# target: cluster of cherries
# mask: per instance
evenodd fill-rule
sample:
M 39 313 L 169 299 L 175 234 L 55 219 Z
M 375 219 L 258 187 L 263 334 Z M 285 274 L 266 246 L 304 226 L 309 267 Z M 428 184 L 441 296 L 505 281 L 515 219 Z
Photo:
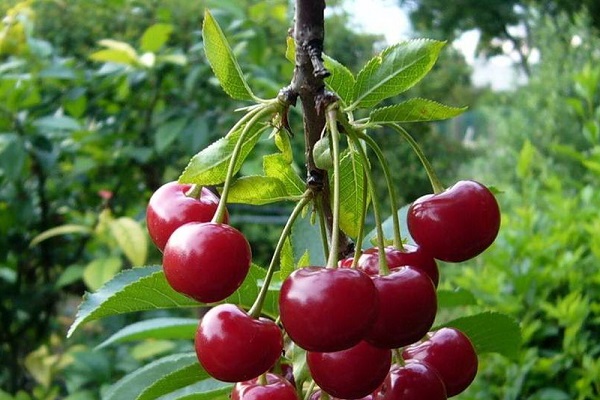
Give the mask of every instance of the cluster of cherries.
M 461 262 L 477 256 L 493 243 L 499 229 L 500 213 L 495 197 L 488 188 L 474 181 L 461 181 L 443 192 L 421 197 L 408 210 L 408 227 L 416 245 L 384 248 L 386 270 L 382 270 L 379 248 L 366 249 L 357 260 L 351 258 L 340 260 L 338 268 L 310 267 L 297 269 L 284 280 L 279 295 L 280 327 L 275 321 L 253 315 L 234 304 L 222 303 L 211 308 L 201 320 L 195 338 L 196 353 L 201 364 L 208 373 L 218 380 L 235 383 L 231 396 L 233 400 L 299 399 L 292 372 L 281 362 L 287 340 L 282 331 L 297 346 L 305 350 L 308 370 L 318 389 L 309 396 L 313 400 L 330 397 L 334 399 L 407 400 L 431 400 L 446 399 L 464 391 L 477 374 L 477 354 L 469 338 L 457 329 L 446 327 L 430 332 L 437 312 L 436 288 L 439 280 L 436 259 L 448 262 Z M 148 229 L 154 242 L 163 252 L 163 265 L 166 279 L 175 290 L 204 303 L 222 302 L 242 284 L 251 264 L 251 249 L 243 234 L 227 224 L 227 214 L 220 223 L 212 221 L 220 199 L 207 189 L 171 182 L 158 189 L 150 200 L 147 212 Z

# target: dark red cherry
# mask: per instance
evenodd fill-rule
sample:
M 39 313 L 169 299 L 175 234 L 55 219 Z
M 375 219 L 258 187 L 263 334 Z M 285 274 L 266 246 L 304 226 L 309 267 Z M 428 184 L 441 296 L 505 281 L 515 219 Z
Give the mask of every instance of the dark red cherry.
M 300 400 L 296 392 L 296 389 L 284 378 L 278 375 L 270 373 L 267 373 L 265 377 L 266 379 L 266 384 L 261 384 L 259 377 L 246 381 L 236 383 L 232 389 L 231 400 Z
M 362 272 L 354 269 L 338 268 L 307 267 L 295 271 L 286 278 L 281 287 L 279 301 L 281 323 L 292 340 L 303 349 L 313 351 L 339 351 L 356 345 L 371 328 L 377 316 L 378 306 L 378 295 L 374 285 L 370 278 Z
M 146 216 L 147 226 L 151 239 L 162 252 L 167 241 L 173 232 L 179 227 L 186 223 L 193 222 L 211 222 L 219 203 L 220 198 L 206 188 L 202 188 L 198 197 L 190 197 L 186 195 L 192 186 L 189 184 L 180 184 L 176 182 L 169 182 L 158 188 L 150 198 L 147 208 Z M 223 223 L 228 223 L 228 217 L 226 212 Z
M 432 333 L 427 339 L 422 342 L 406 347 L 403 352 L 403 358 L 406 360 L 417 360 L 428 365 L 436 371 L 441 378 L 445 385 L 448 397 L 454 396 L 462 392 L 469 386 L 476 376 L 478 365 L 478 358 L 474 347 L 468 337 L 456 328 L 443 328 Z
M 392 366 L 389 373 L 380 389 L 377 400 L 446 400 L 447 398 L 445 386 L 437 372 L 427 365 L 419 362 L 409 362 L 401 367 L 396 365 Z
M 269 370 L 281 356 L 283 349 L 283 337 L 280 329 L 273 321 L 266 319 L 255 319 L 237 306 L 232 304 L 221 304 L 208 311 L 201 320 L 195 338 L 195 349 L 200 363 L 209 374 L 216 379 L 226 382 L 241 382 L 255 378 Z
M 438 194 L 427 195 L 419 198 L 409 207 L 407 218 L 408 229 L 416 243 L 435 258 L 450 262 L 461 262 L 472 258 L 480 254 L 490 246 L 496 238 L 500 225 L 500 210 L 494 194 L 485 186 L 476 181 L 460 181 L 443 192 Z
M 307 352 L 306 359 L 309 370 L 316 384 L 324 391 L 332 396 L 344 399 L 355 399 L 367 396 L 375 391 L 382 383 L 386 377 L 391 365 L 391 350 L 378 348 L 363 341 L 355 346 L 342 351 L 329 353 Z
M 430 278 L 437 288 L 439 280 L 439 271 L 435 259 L 418 246 L 409 244 L 404 244 L 402 250 L 389 246 L 385 248 L 386 260 L 390 269 L 408 265 L 424 271 Z M 372 276 L 379 274 L 379 257 L 378 248 L 374 247 L 366 250 L 362 252 L 357 264 L 357 268 Z M 340 261 L 340 266 L 345 267 L 351 267 L 353 261 L 352 257 Z
M 169 284 L 177 291 L 204 303 L 218 302 L 226 298 L 239 288 L 248 273 L 252 257 L 250 245 L 242 233 L 229 225 L 209 222 L 210 223 L 188 223 L 178 228 L 170 237 L 164 250 L 163 259 L 164 273 Z
M 392 349 L 399 348 L 413 343 L 424 337 L 431 328 L 437 312 L 437 301 L 436 290 L 430 278 L 422 271 L 411 266 L 406 266 L 393 269 L 389 275 L 384 276 L 376 275 L 371 277 L 377 289 L 379 297 L 379 312 L 376 322 L 364 339 L 375 346 Z
M 321 394 L 322 394 L 321 390 L 316 390 L 318 391 L 313 392 L 310 397 L 310 400 L 321 400 Z M 378 398 L 373 394 L 369 394 L 369 395 L 355 399 L 352 400 L 374 400 Z M 342 399 L 335 397 L 329 397 L 330 400 L 348 400 L 346 399 Z

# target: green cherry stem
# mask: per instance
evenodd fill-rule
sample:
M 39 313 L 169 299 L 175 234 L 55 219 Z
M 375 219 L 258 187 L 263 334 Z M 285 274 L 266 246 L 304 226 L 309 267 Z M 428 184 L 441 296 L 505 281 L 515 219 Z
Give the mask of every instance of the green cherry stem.
M 390 271 L 387 262 L 385 252 L 385 240 L 382 226 L 381 211 L 379 207 L 379 202 L 377 199 L 377 195 L 374 184 L 372 173 L 369 166 L 369 161 L 365 151 L 355 131 L 352 129 L 347 132 L 350 138 L 356 145 L 355 147 L 358 151 L 360 156 L 363 160 L 365 167 L 365 172 L 367 179 L 367 183 L 373 207 L 373 212 L 376 226 L 379 261 L 379 270 L 381 275 L 388 275 Z
M 235 145 L 228 167 L 226 177 L 220 199 L 219 204 L 212 220 L 212 222 L 219 223 L 223 221 L 225 215 L 227 198 L 234 174 L 236 165 L 242 148 L 246 138 L 251 129 L 260 119 L 266 115 L 276 111 L 276 107 L 273 103 L 254 109 L 244 116 L 230 131 L 230 133 L 240 128 L 244 122 L 247 122 Z
M 318 214 L 320 231 L 321 235 L 322 246 L 324 254 L 324 259 L 328 258 L 329 250 L 328 236 L 327 234 L 326 219 L 323 210 L 323 196 L 316 196 L 315 202 Z
M 409 133 L 404 128 L 397 124 L 389 124 L 393 129 L 400 133 L 403 138 L 410 144 L 413 150 L 420 160 L 422 164 L 425 169 L 435 194 L 442 193 L 445 189 L 434 170 L 431 164 L 426 157 L 424 153 L 419 145 Z
M 271 281 L 275 271 L 275 266 L 278 261 L 286 239 L 291 232 L 291 229 L 295 221 L 305 207 L 312 199 L 312 192 L 307 190 L 296 205 L 289 217 L 282 231 L 272 257 L 262 286 L 257 298 L 249 311 L 249 315 L 257 319 L 261 314 L 262 309 L 269 287 Z
M 201 197 L 202 186 L 201 185 L 193 184 L 190 188 L 185 194 L 186 196 L 191 198 L 198 199 Z
M 326 118 L 331 137 L 331 141 L 333 162 L 333 211 L 332 209 L 333 218 L 331 230 L 331 242 L 329 252 L 329 257 L 327 263 L 327 268 L 337 268 L 339 245 L 339 239 L 340 199 L 340 153 L 339 144 L 340 136 L 337 125 L 337 108 L 340 106 L 336 103 L 334 103 L 327 108 L 326 114 Z
M 403 248 L 403 241 L 401 235 L 399 218 L 397 209 L 396 208 L 398 203 L 395 189 L 392 180 L 392 176 L 389 167 L 389 165 L 376 141 L 366 134 L 359 131 L 358 133 L 358 137 L 366 142 L 367 144 L 376 155 L 382 168 L 387 186 L 391 204 L 391 214 L 393 226 L 394 239 L 393 240 L 394 248 L 402 250 Z

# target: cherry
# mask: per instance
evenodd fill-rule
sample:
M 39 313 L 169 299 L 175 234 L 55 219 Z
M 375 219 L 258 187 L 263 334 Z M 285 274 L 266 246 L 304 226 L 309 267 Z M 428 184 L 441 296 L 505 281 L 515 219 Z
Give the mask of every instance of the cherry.
M 200 323 L 195 338 L 195 350 L 201 364 L 212 377 L 225 382 L 240 382 L 255 378 L 269 370 L 281 356 L 283 349 L 283 338 L 280 328 L 272 321 L 264 318 L 258 319 L 253 318 L 237 306 L 232 304 L 221 304 L 211 309 L 205 314 Z
M 408 265 L 424 271 L 430 278 L 437 288 L 439 280 L 439 273 L 437 265 L 434 258 L 428 254 L 419 246 L 408 244 L 404 244 L 402 250 L 391 246 L 385 247 L 386 260 L 390 269 Z M 363 251 L 357 263 L 357 268 L 363 271 L 369 275 L 375 275 L 379 274 L 379 255 L 378 248 L 374 247 Z M 350 257 L 340 261 L 340 266 L 350 268 L 354 259 Z
M 321 390 L 316 390 L 318 391 L 313 392 L 310 397 L 310 400 L 320 400 L 321 398 Z M 374 400 L 376 399 L 375 394 L 368 394 L 368 395 L 352 400 Z M 335 397 L 330 397 L 330 400 L 346 400 Z
M 265 377 L 266 379 L 266 383 L 261 384 L 259 377 L 247 381 L 235 383 L 231 395 L 231 400 L 299 400 L 296 390 L 286 379 L 278 375 L 270 373 L 267 373 Z
M 333 396 L 345 399 L 357 399 L 373 393 L 382 383 L 386 377 L 390 368 L 392 355 L 391 350 L 378 348 L 362 341 L 355 346 L 345 350 L 327 353 L 317 352 L 307 352 L 306 358 L 308 367 L 315 382 L 321 389 Z
M 396 365 L 392 366 L 389 373 L 380 389 L 377 400 L 446 400 L 447 398 L 445 386 L 437 372 L 427 365 L 419 362 L 410 362 L 401 367 Z
M 371 328 L 377 316 L 378 304 L 378 295 L 372 280 L 364 273 L 354 269 L 339 268 L 306 267 L 297 270 L 290 274 L 283 283 L 280 291 L 279 302 L 281 322 L 289 336 L 297 345 L 306 350 L 328 352 L 347 349 L 357 344 Z
M 441 193 L 423 196 L 416 200 L 409 208 L 407 218 L 408 228 L 415 242 L 434 257 L 440 260 L 451 262 L 461 262 L 472 258 L 478 255 L 488 248 L 496 238 L 500 224 L 500 213 L 498 204 L 494 195 L 488 188 L 477 182 L 468 180 L 459 182 Z
M 242 233 L 228 225 L 209 222 L 210 223 L 188 223 L 176 229 L 169 239 L 165 247 L 163 257 L 163 267 L 166 279 L 173 289 L 190 297 L 200 302 L 209 303 L 220 301 L 232 294 L 241 285 L 247 274 L 250 266 L 252 257 L 250 245 Z
M 429 338 L 420 343 L 409 346 L 405 348 L 402 355 L 405 360 L 418 360 L 431 367 L 438 373 L 445 385 L 447 392 L 447 396 L 451 397 L 460 393 L 466 389 L 474 379 L 476 375 L 478 366 L 478 360 L 476 352 L 469 338 L 462 332 L 454 328 L 450 328 L 446 327 L 432 333 Z
M 152 240 L 158 248 L 162 251 L 172 233 L 179 227 L 188 222 L 208 222 L 212 220 L 219 203 L 219 197 L 206 188 L 202 188 L 198 198 L 190 197 L 187 194 L 192 185 L 188 184 L 182 184 L 174 181 L 165 184 L 156 190 L 150 199 L 147 207 L 146 218 L 148 231 Z M 228 217 L 226 212 L 223 223 L 228 223 Z
M 391 270 L 390 274 L 385 276 L 377 275 L 371 277 L 377 289 L 379 297 L 379 312 L 376 322 L 365 338 L 369 343 L 379 347 L 394 349 L 411 344 L 419 340 L 430 330 L 435 318 L 437 310 L 437 298 L 435 288 L 428 276 L 423 272 L 411 266 L 405 266 Z

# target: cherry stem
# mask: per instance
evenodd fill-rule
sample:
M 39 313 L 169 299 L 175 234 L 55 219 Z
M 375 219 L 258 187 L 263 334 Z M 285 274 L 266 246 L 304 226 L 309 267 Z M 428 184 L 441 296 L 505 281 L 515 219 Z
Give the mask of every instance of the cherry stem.
M 314 381 L 315 380 L 312 380 L 308 387 L 306 394 L 304 398 L 304 400 L 309 400 L 316 385 Z
M 390 273 L 386 258 L 385 249 L 385 239 L 382 226 L 381 212 L 380 210 L 371 170 L 370 171 L 369 161 L 365 151 L 353 128 L 347 132 L 352 141 L 354 141 L 359 154 L 363 160 L 365 166 L 364 170 L 367 178 L 367 183 L 371 198 L 376 227 L 377 235 L 379 266 L 379 271 L 380 275 L 387 275 Z
M 324 252 L 324 258 L 327 258 L 329 253 L 329 246 L 327 233 L 326 218 L 323 211 L 323 196 L 317 196 L 315 203 L 317 208 L 319 219 L 320 230 L 322 243 L 322 247 Z
M 258 318 L 261 314 L 262 308 L 273 276 L 275 271 L 275 267 L 278 261 L 285 242 L 291 231 L 293 224 L 304 208 L 312 199 L 312 192 L 307 189 L 295 207 L 289 217 L 282 231 L 272 257 L 262 286 L 257 298 L 248 313 L 254 318 Z
M 426 157 L 424 153 L 419 145 L 409 133 L 404 128 L 397 124 L 389 124 L 393 129 L 400 133 L 403 138 L 410 144 L 413 150 L 420 160 L 422 164 L 425 169 L 435 194 L 442 193 L 445 189 L 434 170 L 431 164 Z
M 337 125 L 337 103 L 334 103 L 327 108 L 326 115 L 326 119 L 331 136 L 331 140 L 333 163 L 333 212 L 333 221 L 331 229 L 331 242 L 329 252 L 329 257 L 327 263 L 327 268 L 337 268 L 339 245 L 339 239 L 340 199 L 340 153 L 339 144 L 340 136 Z
M 264 373 L 260 375 L 257 380 L 257 383 L 262 386 L 266 386 L 268 383 L 268 382 L 267 378 L 266 373 Z
M 229 163 L 225 181 L 218 206 L 213 217 L 212 222 L 217 223 L 221 223 L 224 218 L 226 210 L 226 205 L 228 193 L 232 182 L 236 165 L 246 137 L 251 130 L 252 127 L 265 115 L 275 111 L 272 103 L 253 109 L 247 114 L 232 128 L 228 134 L 231 133 L 240 128 L 243 123 L 246 122 L 242 132 L 236 143 Z
M 356 242 L 355 243 L 355 250 L 351 267 L 352 269 L 356 268 L 360 257 L 362 253 L 362 248 L 364 236 L 364 227 L 367 213 L 368 209 L 368 191 L 363 189 L 362 194 L 362 208 L 363 212 L 361 214 L 359 224 L 359 228 Z M 367 182 L 366 172 L 363 171 L 363 178 L 364 182 Z
M 399 365 L 401 367 L 405 365 L 405 362 L 401 352 L 399 349 L 394 349 L 393 352 L 394 359 L 395 363 Z
M 366 142 L 376 155 L 382 167 L 387 186 L 391 204 L 391 214 L 393 225 L 393 229 L 394 237 L 393 241 L 394 247 L 400 250 L 403 250 L 403 242 L 400 229 L 400 225 L 397 208 L 396 208 L 398 203 L 395 189 L 392 180 L 389 165 L 376 141 L 366 134 L 358 131 L 358 137 Z
M 185 196 L 196 199 L 198 199 L 201 197 L 202 187 L 201 185 L 193 184 L 190 188 L 185 194 Z

